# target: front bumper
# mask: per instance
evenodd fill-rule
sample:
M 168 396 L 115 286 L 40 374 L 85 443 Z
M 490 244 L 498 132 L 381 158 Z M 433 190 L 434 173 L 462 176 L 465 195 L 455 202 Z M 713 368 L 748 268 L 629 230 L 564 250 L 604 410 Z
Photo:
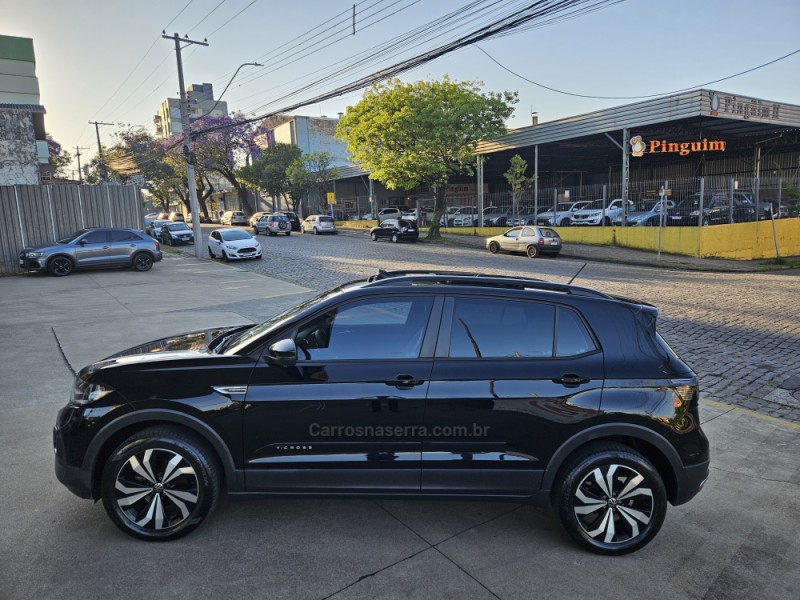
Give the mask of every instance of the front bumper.
M 244 248 L 236 250 L 230 250 L 225 247 L 225 251 L 229 259 L 237 259 L 256 258 L 261 257 L 263 252 L 261 248 L 255 249 L 248 248 Z
M 19 263 L 20 269 L 31 272 L 40 271 L 46 271 L 46 257 L 34 258 L 28 258 L 24 253 L 19 255 Z

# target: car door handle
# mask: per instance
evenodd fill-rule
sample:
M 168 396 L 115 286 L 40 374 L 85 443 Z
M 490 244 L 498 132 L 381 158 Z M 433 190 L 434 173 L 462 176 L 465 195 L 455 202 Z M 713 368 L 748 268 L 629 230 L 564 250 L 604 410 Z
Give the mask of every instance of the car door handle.
M 559 378 L 553 378 L 552 381 L 563 385 L 566 387 L 576 387 L 582 384 L 588 383 L 590 380 L 581 376 L 576 374 L 569 373 L 563 375 Z
M 423 384 L 423 380 L 415 379 L 412 375 L 400 374 L 394 379 L 385 381 L 386 385 L 397 387 L 399 389 L 410 389 L 417 385 Z

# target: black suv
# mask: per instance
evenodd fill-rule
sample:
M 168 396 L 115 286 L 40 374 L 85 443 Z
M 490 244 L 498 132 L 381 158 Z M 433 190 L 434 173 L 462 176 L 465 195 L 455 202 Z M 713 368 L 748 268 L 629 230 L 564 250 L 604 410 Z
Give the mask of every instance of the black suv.
M 753 203 L 747 195 L 739 192 L 735 192 L 733 198 L 723 193 L 705 194 L 702 208 L 703 216 L 700 220 L 700 194 L 697 193 L 683 200 L 674 207 L 668 210 L 665 219 L 666 225 L 677 225 L 688 226 L 725 224 L 746 222 L 756 220 L 756 212 Z
M 78 496 L 102 500 L 109 517 L 125 533 L 147 540 L 172 540 L 196 528 L 214 510 L 220 494 L 309 495 L 475 498 L 553 505 L 566 531 L 583 546 L 598 553 L 623 554 L 647 545 L 661 527 L 668 505 L 688 502 L 702 487 L 709 473 L 709 446 L 699 423 L 697 378 L 656 332 L 656 308 L 587 289 L 537 280 L 461 273 L 380 272 L 376 276 L 331 290 L 259 325 L 196 332 L 135 347 L 84 368 L 77 376 L 70 401 L 58 414 L 54 435 L 56 475 Z

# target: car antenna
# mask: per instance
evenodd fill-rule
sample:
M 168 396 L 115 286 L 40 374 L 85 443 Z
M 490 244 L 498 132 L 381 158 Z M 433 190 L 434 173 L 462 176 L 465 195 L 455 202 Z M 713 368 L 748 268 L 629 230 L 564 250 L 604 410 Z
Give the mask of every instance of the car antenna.
M 573 282 L 585 267 L 588 263 L 584 263 L 581 267 L 570 280 L 567 285 L 571 285 Z

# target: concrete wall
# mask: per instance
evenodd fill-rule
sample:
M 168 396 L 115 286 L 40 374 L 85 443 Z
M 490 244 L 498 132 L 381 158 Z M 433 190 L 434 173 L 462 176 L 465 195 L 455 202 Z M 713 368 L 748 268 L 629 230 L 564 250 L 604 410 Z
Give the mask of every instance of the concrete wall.
M 0 185 L 34 185 L 39 183 L 39 161 L 32 113 L 8 109 L 0 109 Z
M 775 236 L 773 236 L 773 221 L 765 221 L 703 227 L 666 227 L 662 229 L 661 248 L 663 253 L 708 258 L 720 258 L 740 260 L 771 259 L 776 257 L 775 240 L 777 240 L 779 254 L 783 257 L 800 256 L 800 218 L 775 220 Z M 564 242 L 594 245 L 613 245 L 656 252 L 658 248 L 658 227 L 559 227 L 558 232 Z M 477 235 L 492 236 L 503 232 L 509 228 L 477 228 Z M 448 228 L 447 233 L 473 235 L 473 228 Z

